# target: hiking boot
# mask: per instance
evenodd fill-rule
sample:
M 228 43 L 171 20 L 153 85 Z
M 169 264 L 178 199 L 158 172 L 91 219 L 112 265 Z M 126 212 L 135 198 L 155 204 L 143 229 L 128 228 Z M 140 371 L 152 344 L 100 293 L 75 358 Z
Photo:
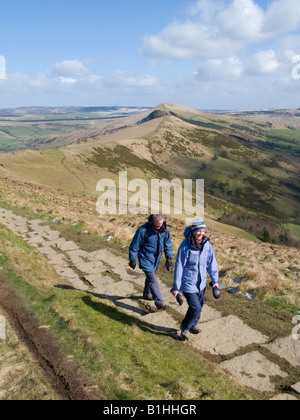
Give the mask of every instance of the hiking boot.
M 157 310 L 162 310 L 166 309 L 166 305 L 163 303 L 156 305 Z
M 191 333 L 196 335 L 201 333 L 201 331 L 199 327 L 197 326 L 193 326 L 190 331 Z
M 143 299 L 147 301 L 153 301 L 153 299 L 151 295 L 143 295 Z
M 189 331 L 190 330 L 182 330 L 181 333 L 181 338 L 186 341 L 190 340 L 189 339 L 189 334 L 190 336 Z

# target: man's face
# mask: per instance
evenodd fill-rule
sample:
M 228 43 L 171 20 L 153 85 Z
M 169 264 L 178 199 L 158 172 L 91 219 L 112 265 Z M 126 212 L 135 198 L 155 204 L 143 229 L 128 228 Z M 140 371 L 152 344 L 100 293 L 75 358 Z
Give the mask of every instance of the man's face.
M 156 230 L 160 230 L 163 225 L 164 221 L 163 219 L 161 220 L 153 221 L 153 225 Z
M 206 230 L 199 230 L 194 232 L 194 236 L 197 242 L 201 242 L 205 234 Z

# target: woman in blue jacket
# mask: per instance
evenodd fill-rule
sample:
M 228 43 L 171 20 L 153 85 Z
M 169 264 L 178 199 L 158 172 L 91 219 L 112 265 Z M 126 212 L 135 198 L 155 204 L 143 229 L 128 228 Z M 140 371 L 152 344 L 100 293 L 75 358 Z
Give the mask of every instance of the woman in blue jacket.
M 155 304 L 158 309 L 162 309 L 165 307 L 163 299 L 156 276 L 156 273 L 163 251 L 165 252 L 166 260 L 166 267 L 168 271 L 171 268 L 173 255 L 172 244 L 170 233 L 162 214 L 155 214 L 150 216 L 148 222 L 137 230 L 129 249 L 129 264 L 132 269 L 135 269 L 136 265 L 136 260 L 138 257 L 140 269 L 144 271 L 146 276 L 145 287 L 143 297 L 147 300 L 154 300 Z
M 217 292 L 219 285 L 218 286 L 219 275 L 217 262 L 212 247 L 210 243 L 210 239 L 205 236 L 206 228 L 204 221 L 194 221 L 191 227 L 187 227 L 184 234 L 186 238 L 179 248 L 177 258 L 174 275 L 173 294 L 176 298 L 180 291 L 182 291 L 188 303 L 189 307 L 186 316 L 181 325 L 181 335 L 183 339 L 189 339 L 189 332 L 196 334 L 201 333 L 197 325 L 200 319 L 202 310 L 204 305 L 204 297 L 207 284 L 207 272 L 209 273 L 213 286 Z

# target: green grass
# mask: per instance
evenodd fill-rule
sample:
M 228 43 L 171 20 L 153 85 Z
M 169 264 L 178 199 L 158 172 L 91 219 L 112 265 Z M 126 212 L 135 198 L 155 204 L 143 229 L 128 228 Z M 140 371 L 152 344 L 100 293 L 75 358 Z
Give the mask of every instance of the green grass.
M 298 240 L 300 240 L 300 225 L 292 224 L 287 224 L 286 227 L 289 231 L 292 237 Z
M 23 150 L 27 148 L 38 148 L 43 149 L 44 147 L 49 148 L 54 148 L 58 145 L 63 146 L 67 144 L 67 142 L 61 138 L 63 132 L 58 128 L 49 129 L 44 129 L 36 127 L 8 126 L 0 126 L 0 133 L 3 135 L 0 135 L 0 152 L 6 152 L 19 150 Z M 60 141 L 57 141 L 57 138 L 60 138 Z
M 9 400 L 56 400 L 57 396 L 54 390 L 51 389 L 44 376 L 39 370 L 35 361 L 24 346 L 18 339 L 15 333 L 10 326 L 6 318 L 6 340 L 0 340 L 0 358 L 1 362 L 0 371 L 0 401 Z
M 270 130 L 268 131 L 266 136 L 270 138 L 272 138 L 288 142 L 296 143 L 295 144 L 300 143 L 300 131 L 298 130 L 284 129 L 279 129 L 275 130 Z
M 17 123 L 12 122 L 9 124 L 1 125 L 1 119 L 0 122 L 0 152 L 8 152 L 28 149 L 49 150 L 66 146 L 77 140 L 74 139 L 70 139 L 70 134 L 74 133 L 75 135 L 82 130 L 82 138 L 92 128 L 87 122 L 73 120 L 71 121 L 59 120 L 55 122 L 50 120 L 45 121 L 44 126 L 42 121 L 29 121 L 25 124 L 29 126 L 22 126 Z
M 143 172 L 149 172 L 154 176 L 162 179 L 164 178 L 168 178 L 170 175 L 159 167 L 148 160 L 147 159 L 143 159 L 134 154 L 130 149 L 122 145 L 117 145 L 112 148 L 107 148 L 99 147 L 95 149 L 91 158 L 88 159 L 88 162 L 102 168 L 106 168 L 116 175 L 119 171 L 126 170 L 136 168 L 140 169 Z

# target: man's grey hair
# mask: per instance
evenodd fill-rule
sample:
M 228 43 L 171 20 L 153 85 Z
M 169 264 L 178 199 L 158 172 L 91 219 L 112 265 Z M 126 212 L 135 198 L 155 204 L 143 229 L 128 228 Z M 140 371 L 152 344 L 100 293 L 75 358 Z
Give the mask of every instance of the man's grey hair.
M 154 214 L 152 219 L 154 223 L 155 222 L 164 220 L 164 217 L 162 213 L 156 213 L 158 214 Z

